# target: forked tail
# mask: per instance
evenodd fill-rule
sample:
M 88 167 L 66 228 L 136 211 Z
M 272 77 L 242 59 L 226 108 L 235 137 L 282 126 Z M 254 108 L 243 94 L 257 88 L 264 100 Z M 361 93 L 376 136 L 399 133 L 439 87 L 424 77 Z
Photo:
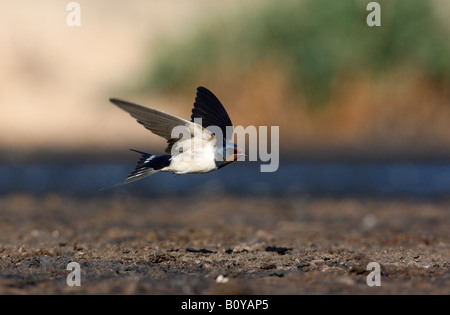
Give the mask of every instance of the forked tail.
M 145 177 L 149 176 L 158 172 L 162 169 L 170 164 L 171 159 L 172 155 L 152 155 L 147 153 L 132 149 L 129 150 L 142 154 L 133 172 L 132 171 L 125 180 L 117 184 L 106 188 L 109 188 L 127 184 L 141 179 Z

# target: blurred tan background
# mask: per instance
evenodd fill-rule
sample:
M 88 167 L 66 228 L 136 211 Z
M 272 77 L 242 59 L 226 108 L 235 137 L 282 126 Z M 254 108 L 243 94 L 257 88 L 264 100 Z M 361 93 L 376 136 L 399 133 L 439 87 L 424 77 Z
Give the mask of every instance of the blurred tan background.
M 283 152 L 306 156 L 397 157 L 450 157 L 449 24 L 450 3 L 446 1 L 380 1 L 382 26 L 376 29 L 367 27 L 365 6 L 369 1 L 344 1 L 342 5 L 327 1 L 288 1 L 282 2 L 229 0 L 212 2 L 208 0 L 177 1 L 77 1 L 81 6 L 81 27 L 69 27 L 66 23 L 68 1 L 4 0 L 0 4 L 0 152 L 30 152 L 50 150 L 73 152 L 121 151 L 130 148 L 147 149 L 165 143 L 139 125 L 129 116 L 108 102 L 108 97 L 120 97 L 188 118 L 198 85 L 205 85 L 217 95 L 229 112 L 234 125 L 279 125 Z

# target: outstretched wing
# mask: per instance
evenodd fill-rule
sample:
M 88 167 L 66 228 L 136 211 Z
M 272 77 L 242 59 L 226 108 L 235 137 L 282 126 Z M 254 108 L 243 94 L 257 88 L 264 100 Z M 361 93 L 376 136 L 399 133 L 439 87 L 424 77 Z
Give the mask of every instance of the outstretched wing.
M 179 137 L 173 138 L 172 135 L 172 130 L 176 127 L 184 127 L 191 131 L 195 129 L 195 124 L 186 120 L 160 111 L 138 104 L 113 98 L 111 98 L 110 101 L 127 112 L 146 128 L 153 133 L 166 139 L 168 143 L 168 147 L 164 151 L 170 155 L 173 144 L 179 140 Z
M 205 88 L 201 86 L 197 88 L 197 93 L 194 104 L 194 108 L 192 110 L 191 121 L 197 118 L 201 118 L 203 128 L 206 128 L 210 126 L 215 126 L 219 127 L 222 131 L 223 136 L 228 140 L 232 138 L 232 131 L 230 135 L 226 133 L 226 127 L 228 126 L 232 127 L 233 126 L 228 114 L 223 106 L 216 96 L 212 92 Z M 231 131 L 234 129 L 230 129 Z

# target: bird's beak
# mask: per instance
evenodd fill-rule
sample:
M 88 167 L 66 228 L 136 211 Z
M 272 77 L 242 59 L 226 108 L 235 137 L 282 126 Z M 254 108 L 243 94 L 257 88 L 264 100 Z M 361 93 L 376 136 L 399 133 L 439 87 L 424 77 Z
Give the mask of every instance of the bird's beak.
M 235 145 L 234 151 L 235 155 L 240 156 L 248 156 L 242 152 L 244 151 L 240 148 L 241 147 L 236 146 Z
M 230 155 L 226 158 L 226 162 L 231 162 L 235 161 L 237 157 L 235 153 L 234 155 Z
M 248 156 L 242 152 L 244 151 L 239 147 L 235 146 L 234 150 L 234 154 L 229 156 L 227 159 L 228 162 L 230 162 L 234 161 L 238 159 L 238 157 L 243 156 Z

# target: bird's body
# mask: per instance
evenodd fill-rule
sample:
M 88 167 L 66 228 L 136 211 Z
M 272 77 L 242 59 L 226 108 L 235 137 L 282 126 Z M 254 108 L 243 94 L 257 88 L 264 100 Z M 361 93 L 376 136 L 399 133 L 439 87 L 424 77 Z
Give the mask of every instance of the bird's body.
M 230 118 L 222 105 L 212 92 L 199 86 L 190 121 L 150 108 L 137 104 L 117 99 L 110 99 L 111 102 L 127 112 L 146 128 L 167 140 L 168 144 L 164 155 L 154 155 L 135 150 L 134 151 L 140 153 L 141 157 L 132 173 L 122 182 L 116 185 L 121 185 L 129 183 L 159 172 L 172 172 L 179 175 L 184 174 L 196 174 L 207 173 L 218 169 L 236 160 L 241 151 L 235 144 L 225 141 L 233 136 L 225 133 L 232 127 Z M 218 137 L 217 131 L 221 131 L 223 137 Z M 211 127 L 215 132 L 210 131 Z
M 174 156 L 173 154 L 169 165 L 160 171 L 168 171 L 176 174 L 199 173 L 206 173 L 215 170 L 217 167 L 215 161 L 215 139 L 209 140 L 202 143 L 193 143 L 190 139 L 182 141 L 181 145 L 189 146 L 193 149 L 184 151 Z

